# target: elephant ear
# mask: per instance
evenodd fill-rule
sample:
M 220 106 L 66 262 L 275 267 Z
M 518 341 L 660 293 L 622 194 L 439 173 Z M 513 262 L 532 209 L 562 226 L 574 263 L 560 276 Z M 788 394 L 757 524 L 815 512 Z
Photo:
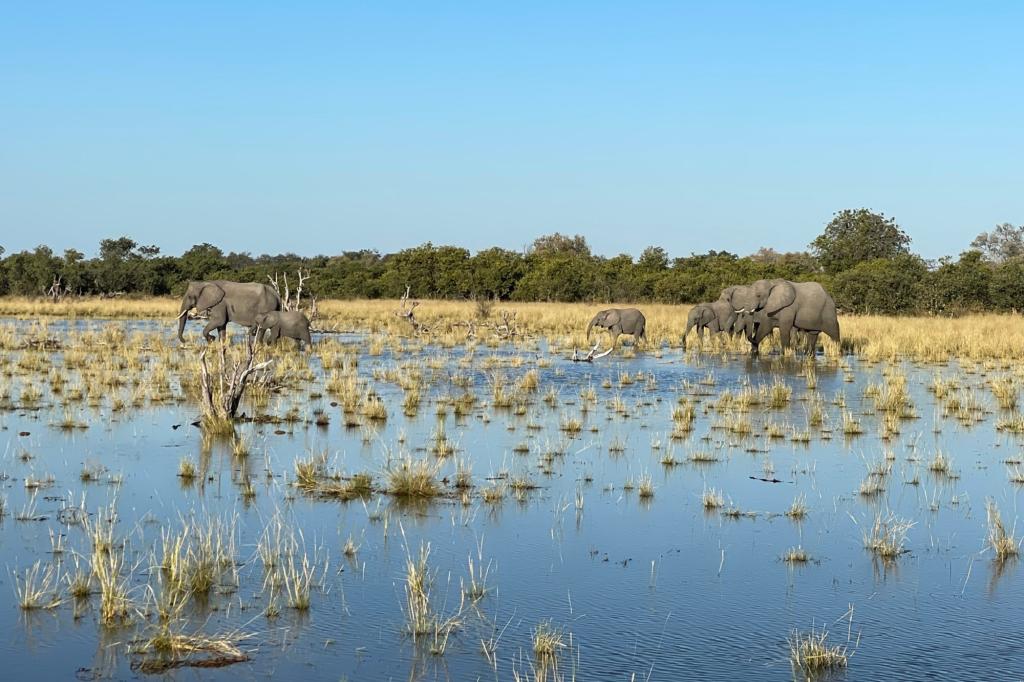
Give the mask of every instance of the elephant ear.
M 796 298 L 796 290 L 792 283 L 785 281 L 781 281 L 774 285 L 771 289 L 765 304 L 762 309 L 763 313 L 768 316 L 773 315 L 784 308 L 793 304 Z
M 201 311 L 208 310 L 222 301 L 225 295 L 224 290 L 216 284 L 208 283 L 201 289 L 196 302 L 196 310 Z

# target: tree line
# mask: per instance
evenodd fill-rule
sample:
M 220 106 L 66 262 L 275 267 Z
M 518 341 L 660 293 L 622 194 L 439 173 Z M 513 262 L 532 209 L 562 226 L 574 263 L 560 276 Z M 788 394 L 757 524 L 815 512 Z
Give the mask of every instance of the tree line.
M 386 255 L 372 250 L 350 251 L 333 256 L 259 255 L 224 251 L 209 243 L 198 244 L 179 256 L 163 255 L 158 247 L 141 245 L 127 236 L 101 240 L 97 257 L 91 258 L 72 248 L 59 255 L 46 246 L 7 255 L 0 245 L 0 295 L 42 296 L 58 287 L 65 295 L 178 295 L 190 280 L 223 279 L 266 282 L 269 275 L 309 270 L 306 290 L 320 298 L 399 298 L 408 288 L 418 298 L 577 302 L 582 301 L 692 303 L 716 299 L 724 287 L 763 278 L 821 281 L 845 312 L 887 314 L 953 314 L 989 310 L 1020 310 L 1024 296 L 1024 226 L 1000 225 L 979 235 L 959 257 L 927 261 L 910 251 L 911 239 L 891 217 L 864 209 L 839 211 L 803 252 L 781 253 L 767 247 L 745 257 L 722 250 L 673 258 L 661 247 L 649 246 L 636 258 L 628 254 L 606 257 L 594 254 L 584 237 L 557 233 L 540 237 L 522 252 L 495 247 L 472 254 L 465 248 L 428 243 Z

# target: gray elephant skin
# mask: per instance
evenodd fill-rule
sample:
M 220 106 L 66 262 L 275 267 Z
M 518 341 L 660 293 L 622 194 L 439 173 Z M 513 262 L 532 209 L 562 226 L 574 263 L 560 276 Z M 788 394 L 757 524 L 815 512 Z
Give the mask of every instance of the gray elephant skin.
M 747 332 L 752 323 L 757 329 L 753 335 L 747 334 L 752 344 L 752 352 L 756 352 L 757 346 L 754 342 L 766 337 L 774 328 L 778 328 L 783 349 L 789 349 L 792 330 L 801 330 L 808 334 L 808 353 L 814 353 L 818 335 L 823 332 L 835 341 L 840 343 L 840 331 L 835 303 L 825 289 L 817 282 L 802 282 L 796 283 L 781 279 L 759 280 L 748 286 L 731 287 L 722 293 L 722 300 L 727 300 L 734 310 L 727 324 L 727 328 Z M 747 317 L 744 324 L 748 329 L 742 329 L 736 325 L 739 315 L 745 312 L 755 314 L 753 319 Z
M 694 306 L 690 311 L 687 318 L 687 323 L 682 340 L 684 351 L 687 346 L 686 340 L 691 329 L 696 328 L 698 344 L 703 340 L 705 328 L 713 335 L 727 330 L 727 324 L 733 312 L 732 304 L 721 298 L 711 303 L 700 303 Z
M 770 335 L 778 326 L 777 320 L 768 316 L 762 311 L 756 312 L 744 312 L 738 313 L 733 332 L 742 334 L 751 343 L 752 351 L 758 348 L 762 340 Z M 795 348 L 808 343 L 811 337 L 811 333 L 794 328 L 791 333 L 791 340 Z M 805 349 L 809 354 L 813 354 L 815 346 L 811 345 Z M 815 345 L 818 334 L 814 332 L 813 336 Z
M 305 342 L 307 350 L 313 347 L 310 332 L 310 320 L 300 311 L 272 311 L 265 313 L 260 313 L 255 316 L 255 325 L 253 330 L 260 329 L 265 330 L 266 342 L 275 344 L 281 337 L 294 339 L 298 347 L 302 349 L 302 342 Z
M 594 326 L 606 330 L 612 335 L 611 347 L 614 348 L 616 341 L 621 334 L 631 335 L 638 341 L 646 339 L 645 331 L 646 319 L 640 311 L 634 308 L 608 309 L 598 312 L 592 319 L 587 327 L 587 339 L 589 344 L 591 331 Z
M 207 342 L 213 342 L 212 330 L 217 330 L 220 338 L 225 339 L 227 323 L 232 322 L 248 328 L 252 328 L 257 314 L 281 310 L 282 306 L 280 298 L 275 290 L 269 285 L 257 283 L 240 283 L 221 280 L 215 281 L 196 281 L 190 282 L 182 299 L 178 319 L 178 339 L 184 343 L 183 333 L 187 319 L 187 314 L 193 307 L 199 312 L 209 311 L 209 319 L 202 333 Z

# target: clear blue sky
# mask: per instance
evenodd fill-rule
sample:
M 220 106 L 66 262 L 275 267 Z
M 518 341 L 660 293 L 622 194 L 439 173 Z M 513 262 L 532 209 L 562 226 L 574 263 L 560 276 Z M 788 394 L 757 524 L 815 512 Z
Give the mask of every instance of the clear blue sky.
M 638 253 L 648 244 L 662 245 L 674 256 L 722 248 L 745 255 L 766 244 L 782 250 L 804 249 L 838 208 L 866 206 L 895 216 L 925 257 L 960 253 L 977 233 L 1001 222 L 1024 223 L 1024 3 L 862 2 L 512 2 L 76 2 L 4 2 L 0 17 L 0 240 L 9 251 L 45 244 L 94 253 L 100 237 L 126 235 L 174 254 L 205 240 L 229 250 L 315 254 L 370 247 L 387 252 L 425 242 L 518 248 L 549 232 L 583 233 L 599 254 Z

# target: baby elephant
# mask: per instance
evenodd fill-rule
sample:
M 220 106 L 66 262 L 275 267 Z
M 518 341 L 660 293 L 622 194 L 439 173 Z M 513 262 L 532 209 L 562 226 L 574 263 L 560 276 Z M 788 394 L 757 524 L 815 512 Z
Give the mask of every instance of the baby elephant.
M 275 343 L 279 338 L 283 337 L 295 339 L 298 347 L 302 349 L 302 341 L 306 343 L 308 349 L 312 344 L 310 333 L 310 323 L 308 319 L 302 312 L 294 311 L 272 311 L 266 313 L 256 314 L 255 319 L 255 325 L 264 330 L 269 343 Z

